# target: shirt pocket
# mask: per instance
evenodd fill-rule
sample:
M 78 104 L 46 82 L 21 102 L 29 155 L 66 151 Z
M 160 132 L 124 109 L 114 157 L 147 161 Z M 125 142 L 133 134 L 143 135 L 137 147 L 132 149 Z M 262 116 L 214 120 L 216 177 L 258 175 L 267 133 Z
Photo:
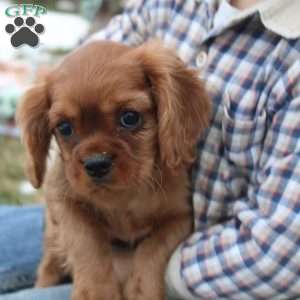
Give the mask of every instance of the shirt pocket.
M 260 111 L 253 119 L 244 117 L 230 109 L 230 103 L 229 101 L 225 102 L 222 123 L 222 136 L 224 148 L 224 154 L 229 163 L 237 168 L 244 173 L 254 169 L 258 163 L 266 130 L 266 111 L 264 110 Z

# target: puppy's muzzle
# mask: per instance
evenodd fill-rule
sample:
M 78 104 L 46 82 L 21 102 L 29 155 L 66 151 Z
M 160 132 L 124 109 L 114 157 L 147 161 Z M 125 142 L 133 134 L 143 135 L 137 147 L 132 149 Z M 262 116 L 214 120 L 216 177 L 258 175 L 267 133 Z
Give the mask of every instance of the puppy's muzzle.
M 83 164 L 87 174 L 93 179 L 98 180 L 102 179 L 102 178 L 110 172 L 112 167 L 112 158 L 110 155 L 106 154 L 99 154 L 91 156 L 84 160 Z

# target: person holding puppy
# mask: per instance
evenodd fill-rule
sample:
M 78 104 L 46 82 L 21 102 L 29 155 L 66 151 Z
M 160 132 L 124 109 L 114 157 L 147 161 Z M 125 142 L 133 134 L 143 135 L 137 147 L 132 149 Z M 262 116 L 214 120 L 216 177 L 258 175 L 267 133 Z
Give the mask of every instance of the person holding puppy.
M 181 1 L 129 1 L 123 14 L 114 18 L 105 30 L 94 35 L 92 39 L 105 39 L 121 42 L 135 47 L 151 39 L 159 39 L 168 47 L 176 49 L 177 53 L 186 64 L 197 70 L 205 83 L 212 101 L 213 109 L 210 125 L 198 144 L 199 154 L 193 178 L 194 233 L 176 249 L 169 262 L 165 277 L 168 294 L 171 298 L 184 299 L 292 299 L 300 296 L 300 284 L 298 277 L 300 270 L 299 231 L 300 221 L 299 141 L 300 65 L 300 25 L 298 15 L 300 5 L 298 0 L 281 1 L 277 0 L 254 1 L 201 0 Z M 0 299 L 34 299 L 37 292 L 45 299 L 56 293 L 55 299 L 66 299 L 68 292 L 65 287 L 42 291 L 28 290 L 18 295 L 0 296 Z M 11 239 L 10 244 L 2 246 L 0 234 L 0 248 L 22 244 L 22 239 Z M 33 223 L 41 217 L 41 210 L 32 218 Z M 6 228 L 8 235 L 13 236 L 15 228 Z M 14 268 L 15 257 L 11 257 L 10 269 Z M 39 237 L 42 226 L 35 226 Z

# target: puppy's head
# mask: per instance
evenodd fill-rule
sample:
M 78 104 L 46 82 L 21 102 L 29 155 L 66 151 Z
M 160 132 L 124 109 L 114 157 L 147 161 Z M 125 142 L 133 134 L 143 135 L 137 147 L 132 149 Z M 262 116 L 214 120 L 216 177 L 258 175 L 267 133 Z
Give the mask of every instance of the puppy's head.
M 155 176 L 157 168 L 175 173 L 185 168 L 193 161 L 195 144 L 199 135 L 208 122 L 209 114 L 209 104 L 202 83 L 194 72 L 186 68 L 181 60 L 171 51 L 153 42 L 134 48 L 110 42 L 96 42 L 80 48 L 67 57 L 62 64 L 51 73 L 45 82 L 37 85 L 27 92 L 18 110 L 17 119 L 22 130 L 23 139 L 28 155 L 27 173 L 34 186 L 39 187 L 42 183 L 46 166 L 45 162 L 51 137 L 54 134 L 59 146 L 66 177 L 72 188 L 80 194 L 87 195 L 100 189 L 124 189 L 148 182 Z

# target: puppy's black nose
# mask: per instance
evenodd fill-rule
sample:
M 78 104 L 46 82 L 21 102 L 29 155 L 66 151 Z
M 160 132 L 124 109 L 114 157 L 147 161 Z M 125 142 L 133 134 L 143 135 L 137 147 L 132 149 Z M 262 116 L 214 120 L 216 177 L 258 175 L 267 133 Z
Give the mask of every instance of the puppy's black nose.
M 109 173 L 111 169 L 112 165 L 112 159 L 110 155 L 104 154 L 97 154 L 86 159 L 83 163 L 85 169 L 88 175 L 94 179 L 100 179 Z

